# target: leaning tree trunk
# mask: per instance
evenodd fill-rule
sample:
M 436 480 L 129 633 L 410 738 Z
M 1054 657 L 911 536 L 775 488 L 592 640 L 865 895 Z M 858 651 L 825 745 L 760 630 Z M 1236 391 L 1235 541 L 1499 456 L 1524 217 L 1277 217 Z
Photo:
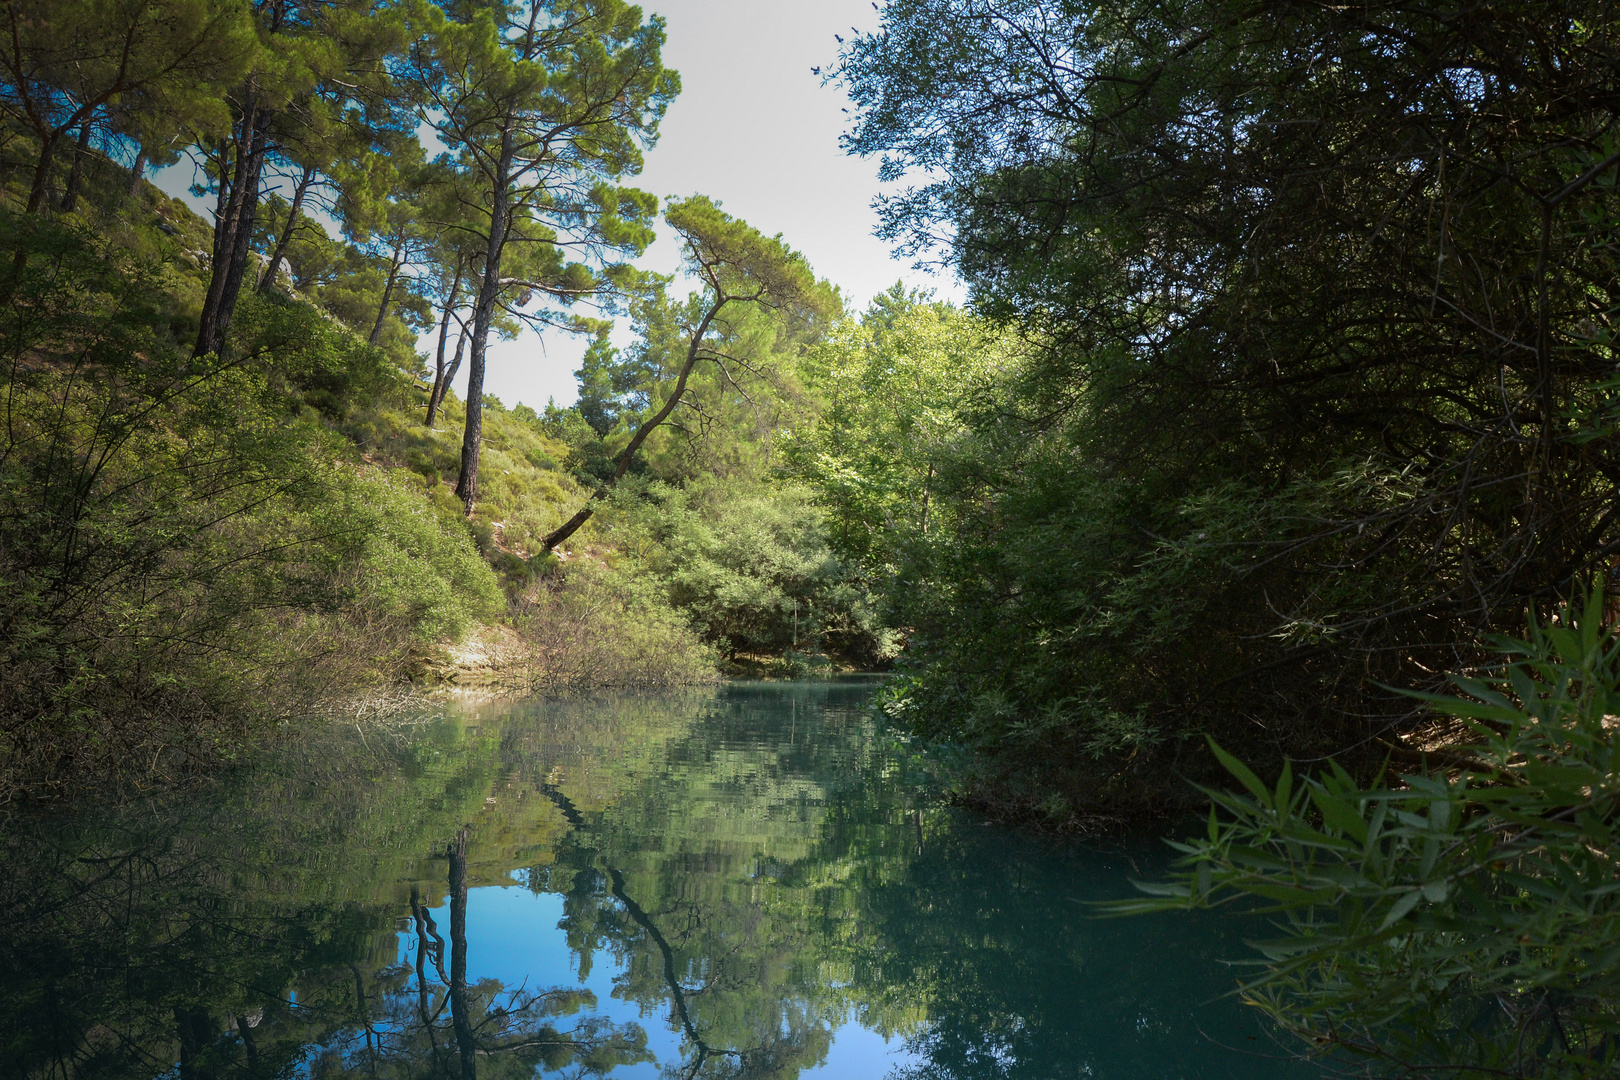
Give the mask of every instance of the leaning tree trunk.
M 455 351 L 442 379 L 430 400 L 428 426 L 431 427 L 436 420 L 438 412 L 442 407 L 444 399 L 450 388 L 462 362 L 469 334 L 467 326 L 463 324 L 458 335 Z
M 445 364 L 445 353 L 449 323 L 458 302 L 461 282 L 461 267 L 458 261 L 450 292 L 447 297 L 441 317 L 436 352 L 435 375 L 427 405 L 426 427 L 433 427 L 448 377 L 453 376 L 453 370 L 447 375 Z M 459 335 L 456 353 L 456 366 L 459 366 L 467 329 L 463 325 Z
M 619 456 L 613 476 L 592 494 L 583 507 L 542 541 L 547 552 L 569 538 L 593 516 L 596 502 L 606 497 L 627 472 L 636 453 L 654 430 L 663 423 L 678 405 L 684 393 L 690 376 L 700 358 L 703 339 L 712 321 L 731 298 L 719 293 L 689 340 L 688 353 L 672 392 L 658 411 L 640 425 Z
M 66 128 L 58 128 L 40 135 L 40 151 L 36 160 L 29 198 L 26 209 L 29 214 L 37 213 L 45 207 L 51 170 L 54 163 L 56 146 Z
M 287 218 L 274 250 L 259 282 L 257 291 L 264 292 L 272 288 L 297 224 L 301 210 L 315 173 L 313 166 L 305 165 L 291 201 Z
M 403 266 L 406 241 L 402 233 L 397 240 L 391 256 L 390 268 L 373 327 L 368 338 L 368 344 L 376 345 L 381 335 L 391 300 L 401 270 Z
M 36 214 L 45 208 L 47 191 L 56 145 L 66 127 L 39 131 L 41 145 L 32 180 L 29 199 L 26 208 L 28 215 Z M 4 282 L 0 282 L 0 304 L 8 302 L 27 267 L 29 259 L 29 251 L 27 245 L 19 245 L 14 257 L 10 273 Z

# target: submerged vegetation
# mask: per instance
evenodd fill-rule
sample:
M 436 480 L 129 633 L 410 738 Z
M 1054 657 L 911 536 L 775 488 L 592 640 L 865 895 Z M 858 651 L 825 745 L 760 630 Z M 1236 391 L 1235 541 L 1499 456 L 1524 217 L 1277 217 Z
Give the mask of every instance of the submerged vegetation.
M 1597 2 L 1304 4 L 891 0 L 827 70 L 854 102 L 847 149 L 882 160 L 882 233 L 901 250 L 954 269 L 969 291 L 961 308 L 895 287 L 856 313 L 783 237 L 767 237 L 702 195 L 661 202 L 630 185 L 680 83 L 661 61 L 664 22 L 618 0 L 473 4 L 203 0 L 0 0 L 0 355 L 5 363 L 0 490 L 0 801 L 139 787 L 216 770 L 280 726 L 364 693 L 477 667 L 511 688 L 666 687 L 736 674 L 894 668 L 880 708 L 951 767 L 955 796 L 1002 819 L 1061 828 L 1216 811 L 1160 907 L 1264 897 L 1292 920 L 1247 992 L 1313 1049 L 1370 1075 L 1576 1077 L 1614 1069 L 1612 786 L 1617 466 L 1620 179 L 1620 19 Z M 509 407 L 483 392 L 491 340 L 538 326 L 588 337 L 574 406 Z M 187 157 L 210 222 L 145 177 Z M 660 215 L 682 249 L 680 276 L 638 269 Z

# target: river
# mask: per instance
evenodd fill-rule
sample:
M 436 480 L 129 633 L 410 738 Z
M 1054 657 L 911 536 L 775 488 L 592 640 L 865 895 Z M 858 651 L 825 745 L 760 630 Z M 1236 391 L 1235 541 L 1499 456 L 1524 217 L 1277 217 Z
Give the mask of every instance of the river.
M 1131 895 L 1129 880 L 1163 872 L 1167 853 L 1159 841 L 1063 842 L 990 825 L 940 799 L 912 751 L 881 733 L 866 707 L 875 682 L 855 679 L 823 683 L 731 684 L 708 691 L 658 696 L 451 702 L 396 730 L 336 725 L 263 756 L 217 784 L 75 815 L 17 816 L 7 823 L 0 900 L 0 1075 L 32 1077 L 681 1077 L 858 1080 L 1276 1080 L 1296 1076 L 1255 1014 L 1229 997 L 1246 926 L 1210 915 L 1096 920 L 1089 902 Z

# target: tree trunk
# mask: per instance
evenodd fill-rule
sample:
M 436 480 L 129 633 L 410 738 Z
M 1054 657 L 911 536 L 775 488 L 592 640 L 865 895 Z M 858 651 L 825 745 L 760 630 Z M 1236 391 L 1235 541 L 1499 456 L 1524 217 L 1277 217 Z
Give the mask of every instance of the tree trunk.
M 148 155 L 144 145 L 138 148 L 137 155 L 131 169 L 130 178 L 126 194 L 128 198 L 134 198 L 139 192 L 144 176 Z
M 41 149 L 37 160 L 26 210 L 31 215 L 40 212 L 45 205 L 50 172 L 54 157 L 55 146 L 65 128 L 45 132 L 40 137 Z M 29 252 L 26 246 L 20 245 L 14 256 L 10 274 L 0 287 L 0 304 L 8 302 L 20 281 L 29 260 Z
M 235 160 L 232 153 L 233 142 L 222 137 L 218 142 L 217 151 L 220 177 L 216 194 L 216 204 L 214 210 L 215 228 L 211 238 L 213 259 L 217 262 L 220 255 L 220 242 L 221 238 L 220 223 L 225 221 L 233 189 L 232 185 L 226 178 L 226 166 Z
M 670 991 L 672 1019 L 677 1022 L 688 1038 L 698 1049 L 699 1062 L 709 1057 L 714 1051 L 702 1038 L 692 1020 L 686 999 L 686 993 L 680 981 L 675 952 L 650 915 L 628 894 L 622 873 L 610 864 L 607 868 L 611 892 L 621 903 L 632 920 L 642 927 L 662 956 L 664 980 Z
M 476 1080 L 476 1044 L 466 986 L 467 966 L 466 913 L 467 902 L 466 865 L 467 830 L 463 827 L 449 851 L 449 884 L 451 915 L 450 931 L 452 954 L 449 988 L 453 1027 L 459 1053 L 461 1080 Z
M 435 421 L 439 403 L 442 398 L 447 380 L 445 365 L 445 351 L 449 323 L 458 302 L 461 279 L 461 266 L 458 261 L 450 292 L 447 297 L 441 318 L 436 351 L 435 377 L 430 393 L 427 409 L 426 426 L 432 428 Z M 457 353 L 457 365 L 459 366 L 462 345 L 465 341 L 466 332 L 464 326 L 458 338 Z
M 181 1080 L 215 1080 L 219 1073 L 211 1051 L 216 1032 L 212 1021 L 205 1009 L 198 1006 L 176 1008 L 174 1012 L 179 1044 L 178 1074 Z
M 79 132 L 69 176 L 60 208 L 64 214 L 75 210 L 82 186 L 84 170 L 88 158 L 90 141 L 92 133 L 95 110 L 91 110 L 79 125 Z
M 233 141 L 221 140 L 219 146 L 219 162 L 209 284 L 205 294 L 194 356 L 216 350 L 218 311 L 226 278 L 225 265 L 234 240 L 234 231 L 239 219 L 239 191 L 245 179 L 251 128 L 255 116 L 251 96 L 242 114 L 239 133 Z M 231 176 L 227 180 L 227 164 Z
M 64 129 L 57 129 L 40 138 L 41 148 L 37 159 L 28 203 L 26 208 L 28 213 L 33 214 L 39 212 L 45 205 L 50 173 L 54 158 L 55 149 Z
M 436 419 L 438 411 L 441 407 L 445 396 L 450 388 L 462 362 L 469 333 L 467 326 L 463 324 L 458 336 L 455 352 L 433 399 L 430 403 L 432 418 Z
M 381 334 L 391 300 L 391 296 L 403 265 L 406 240 L 402 234 L 396 241 L 391 257 L 390 268 L 374 324 L 368 339 L 369 344 L 376 345 Z
M 455 491 L 462 501 L 469 518 L 475 510 L 482 425 L 482 389 L 485 376 L 487 341 L 494 310 L 500 294 L 501 262 L 510 213 L 509 175 L 513 156 L 513 119 L 508 114 L 502 133 L 500 151 L 492 193 L 491 224 L 481 284 L 474 307 L 474 323 L 471 335 L 470 366 L 460 473 Z
M 411 889 L 410 902 L 418 940 L 415 962 L 418 998 L 418 1014 L 424 1031 L 429 1038 L 435 1074 L 439 1071 L 438 1045 L 434 1032 L 434 1022 L 438 1014 L 429 1012 L 428 988 L 425 961 L 428 954 L 428 934 L 425 916 L 417 886 L 413 885 Z
M 287 220 L 278 239 L 277 244 L 257 286 L 258 292 L 265 292 L 272 288 L 291 240 L 305 199 L 315 173 L 313 166 L 305 165 L 289 207 Z
M 223 215 L 216 221 L 213 264 L 209 287 L 204 303 L 194 355 L 219 352 L 222 348 L 240 292 L 251 250 L 252 232 L 256 218 L 259 189 L 271 115 L 268 110 L 258 109 L 251 95 L 244 111 L 231 184 Z
M 589 498 L 582 508 L 543 540 L 543 546 L 548 552 L 567 539 L 588 521 L 593 514 L 595 502 L 605 497 L 627 472 L 635 454 L 654 430 L 666 420 L 680 401 L 692 372 L 699 358 L 703 338 L 710 324 L 730 299 L 721 294 L 711 306 L 689 340 L 688 355 L 679 374 L 674 390 L 654 416 L 641 424 L 619 457 L 613 476 Z
M 55 143 L 61 132 L 54 132 L 47 138 L 42 138 L 40 155 L 37 161 L 27 208 L 28 214 L 35 214 L 43 207 Z M 26 245 L 19 245 L 13 259 L 11 270 L 0 287 L 0 305 L 9 302 L 25 271 L 29 260 L 29 252 Z
M 481 304 L 475 311 L 475 319 L 470 352 L 470 366 L 460 467 L 455 493 L 463 502 L 466 515 L 470 517 L 476 508 L 477 492 L 477 478 L 480 456 L 482 424 L 482 389 L 485 376 L 487 332 L 490 318 Z
M 252 254 L 252 241 L 259 205 L 261 176 L 266 155 L 271 114 L 267 111 L 261 111 L 255 132 L 245 186 L 239 201 L 239 220 L 234 233 L 224 290 L 222 294 L 217 323 L 218 347 L 222 346 L 238 300 Z
M 256 1079 L 260 1076 L 260 1058 L 253 1030 L 254 1023 L 258 1021 L 251 1021 L 246 1015 L 239 1015 L 235 1018 L 238 1035 L 242 1039 L 246 1060 L 248 1077 Z

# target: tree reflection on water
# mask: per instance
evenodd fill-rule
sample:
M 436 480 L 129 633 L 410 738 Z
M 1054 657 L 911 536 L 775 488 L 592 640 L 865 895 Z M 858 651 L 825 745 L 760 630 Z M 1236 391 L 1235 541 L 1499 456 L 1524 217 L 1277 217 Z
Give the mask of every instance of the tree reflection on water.
M 731 686 L 711 696 L 459 705 L 394 745 L 311 737 L 219 786 L 70 818 L 16 817 L 4 833 L 7 874 L 0 882 L 0 1042 L 9 1075 L 36 1077 L 584 1077 L 655 1071 L 682 1080 L 793 1078 L 827 1061 L 840 1027 L 857 1022 L 911 1051 L 895 1074 L 932 1080 L 1284 1076 L 1276 1066 L 1219 1052 L 1199 1032 L 1212 1025 L 1236 1042 L 1263 1035 L 1219 997 L 1231 979 L 1212 959 L 1241 952 L 1229 926 L 1210 920 L 1089 921 L 1081 901 L 1119 895 L 1153 844 L 1103 854 L 1015 836 L 943 807 L 907 774 L 910 757 L 878 736 L 858 685 Z M 515 883 L 560 897 L 570 968 L 532 966 L 528 979 L 473 978 L 504 949 L 500 938 L 467 934 L 480 887 Z M 585 985 L 604 963 L 612 974 L 612 1003 Z M 641 1022 L 665 1025 L 661 1043 Z

